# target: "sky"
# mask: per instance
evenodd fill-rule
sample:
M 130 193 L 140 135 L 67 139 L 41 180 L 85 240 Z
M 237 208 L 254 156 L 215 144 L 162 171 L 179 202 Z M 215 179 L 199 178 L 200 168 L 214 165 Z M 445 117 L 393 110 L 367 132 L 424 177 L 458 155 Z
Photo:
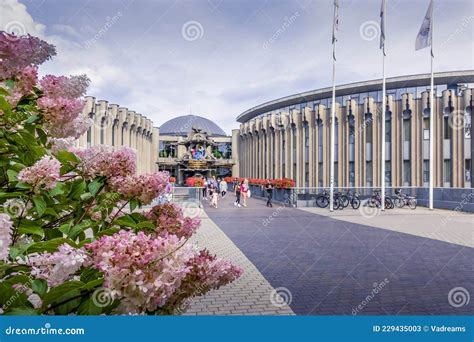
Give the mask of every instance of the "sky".
M 239 126 L 235 117 L 249 108 L 288 95 L 329 86 L 332 82 L 332 38 L 333 0 L 114 0 L 0 0 L 0 29 L 18 34 L 33 34 L 57 46 L 58 55 L 40 67 L 40 74 L 73 75 L 86 73 L 93 82 L 87 94 L 126 107 L 150 118 L 157 127 L 171 118 L 192 113 L 211 119 L 228 133 Z M 381 78 L 382 60 L 379 44 L 381 0 L 340 0 L 336 84 L 342 84 Z M 387 0 L 386 39 L 386 77 L 430 72 L 429 49 L 414 51 L 415 39 L 429 4 L 429 0 Z M 435 71 L 473 70 L 474 61 L 474 0 L 436 0 L 434 10 L 434 35 Z

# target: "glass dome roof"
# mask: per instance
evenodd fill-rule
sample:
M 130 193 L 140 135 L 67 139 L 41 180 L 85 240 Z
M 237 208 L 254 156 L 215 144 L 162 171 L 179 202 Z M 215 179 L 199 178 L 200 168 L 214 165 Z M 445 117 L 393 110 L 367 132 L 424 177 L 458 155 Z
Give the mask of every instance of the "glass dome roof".
M 227 136 L 227 134 L 216 124 L 210 120 L 200 116 L 192 115 L 185 115 L 183 116 L 176 117 L 162 124 L 159 129 L 160 131 L 159 135 L 174 135 L 185 136 L 192 131 L 193 128 L 197 128 L 205 132 L 210 136 Z

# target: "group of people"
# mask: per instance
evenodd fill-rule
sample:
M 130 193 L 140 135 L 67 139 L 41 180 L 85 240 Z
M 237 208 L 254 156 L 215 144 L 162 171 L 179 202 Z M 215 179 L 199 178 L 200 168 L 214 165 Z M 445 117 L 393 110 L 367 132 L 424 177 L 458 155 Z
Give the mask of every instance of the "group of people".
M 217 208 L 217 204 L 219 195 L 223 198 L 225 198 L 228 190 L 228 185 L 225 179 L 216 178 L 214 175 L 212 178 L 204 179 L 203 196 L 205 200 L 208 200 L 211 207 Z M 247 202 L 251 195 L 248 178 L 245 178 L 242 182 L 235 178 L 233 183 L 234 185 L 233 191 L 236 197 L 234 202 L 234 206 L 239 207 L 247 207 Z M 273 191 L 273 185 L 269 179 L 265 185 L 265 190 L 267 199 L 266 206 L 269 207 L 273 207 L 272 203 Z
M 227 182 L 223 179 L 217 178 L 214 176 L 212 178 L 208 178 L 204 180 L 203 195 L 204 199 L 208 199 L 211 207 L 217 208 L 217 204 L 219 195 L 220 193 L 221 198 L 225 198 L 228 190 Z

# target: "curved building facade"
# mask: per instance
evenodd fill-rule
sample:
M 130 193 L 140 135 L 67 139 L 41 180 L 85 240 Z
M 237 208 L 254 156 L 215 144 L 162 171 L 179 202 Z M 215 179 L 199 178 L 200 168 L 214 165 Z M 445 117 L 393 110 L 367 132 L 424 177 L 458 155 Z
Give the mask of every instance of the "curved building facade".
M 422 187 L 428 185 L 429 173 L 429 154 L 430 98 L 429 94 L 430 74 L 387 78 L 386 126 L 385 145 L 382 145 L 381 129 L 382 81 L 378 80 L 341 85 L 336 88 L 335 157 L 335 185 L 339 187 L 379 187 L 381 180 L 381 162 L 385 163 L 385 178 L 387 186 L 403 186 Z M 236 118 L 240 123 L 238 143 L 240 176 L 260 178 L 294 178 L 298 187 L 329 187 L 330 126 L 332 88 L 324 88 L 289 96 L 262 104 L 246 111 Z M 474 88 L 474 71 L 435 73 L 434 130 L 434 187 L 471 187 L 474 150 L 474 142 L 471 138 L 471 129 Z M 386 161 L 380 161 L 382 147 L 386 152 Z

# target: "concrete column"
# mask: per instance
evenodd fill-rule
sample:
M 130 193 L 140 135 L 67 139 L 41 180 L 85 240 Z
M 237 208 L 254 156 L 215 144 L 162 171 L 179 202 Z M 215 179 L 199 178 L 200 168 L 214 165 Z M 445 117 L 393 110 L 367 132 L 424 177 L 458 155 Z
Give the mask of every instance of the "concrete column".
M 232 170 L 232 175 L 235 177 L 239 177 L 239 172 L 240 166 L 239 157 L 240 151 L 239 147 L 240 131 L 239 129 L 233 129 L 232 132 L 232 159 L 233 163 Z

